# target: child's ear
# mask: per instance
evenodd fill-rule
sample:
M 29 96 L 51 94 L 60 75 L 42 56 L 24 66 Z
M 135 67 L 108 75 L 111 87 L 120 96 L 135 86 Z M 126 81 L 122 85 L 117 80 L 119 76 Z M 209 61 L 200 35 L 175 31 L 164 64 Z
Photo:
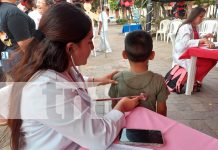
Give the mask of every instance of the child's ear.
M 155 56 L 155 52 L 153 51 L 152 51 L 149 57 L 149 60 L 153 60 Z
M 125 50 L 123 50 L 122 55 L 124 59 L 128 59 L 127 54 Z

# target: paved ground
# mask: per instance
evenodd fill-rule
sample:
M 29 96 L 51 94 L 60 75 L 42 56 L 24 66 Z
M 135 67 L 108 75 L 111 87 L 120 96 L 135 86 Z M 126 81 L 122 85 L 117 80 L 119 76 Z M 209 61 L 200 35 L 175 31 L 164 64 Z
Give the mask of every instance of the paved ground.
M 214 68 L 208 75 L 204 81 L 204 83 L 201 92 L 190 96 L 171 94 L 167 102 L 168 108 L 168 117 L 178 121 L 213 137 L 218 138 L 218 87 L 218 68 Z M 97 53 L 97 57 L 91 56 L 90 57 L 87 65 L 80 68 L 83 74 L 90 76 L 101 76 L 114 70 L 123 70 L 128 69 L 128 62 L 122 59 L 121 53 L 124 48 L 123 39 L 124 41 L 124 35 L 121 34 L 121 26 L 112 25 L 110 28 L 109 39 L 113 52 L 106 55 L 103 53 Z M 160 74 L 165 75 L 171 66 L 171 44 L 169 43 L 154 40 L 154 49 L 156 52 L 156 56 L 154 60 L 149 63 L 149 69 Z M 96 109 L 99 115 L 103 115 L 105 112 L 109 111 L 109 103 L 98 102 Z M 107 91 L 110 86 L 105 86 L 103 87 L 97 87 L 97 97 L 107 97 Z M 99 39 L 95 38 L 96 46 Z M 0 132 L 4 128 L 0 127 Z M 4 149 L 9 149 L 8 147 Z M 0 142 L 1 144 L 1 137 Z

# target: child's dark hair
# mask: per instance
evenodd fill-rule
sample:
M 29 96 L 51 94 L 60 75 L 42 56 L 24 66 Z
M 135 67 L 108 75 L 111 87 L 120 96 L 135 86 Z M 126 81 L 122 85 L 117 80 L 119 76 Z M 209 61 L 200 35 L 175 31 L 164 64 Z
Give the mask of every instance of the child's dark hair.
M 151 54 L 151 53 L 153 49 L 153 42 L 152 38 L 150 34 L 144 31 L 134 31 L 128 34 L 127 35 L 125 39 L 125 50 L 127 54 L 127 56 L 130 61 L 137 62 L 142 62 L 147 60 Z

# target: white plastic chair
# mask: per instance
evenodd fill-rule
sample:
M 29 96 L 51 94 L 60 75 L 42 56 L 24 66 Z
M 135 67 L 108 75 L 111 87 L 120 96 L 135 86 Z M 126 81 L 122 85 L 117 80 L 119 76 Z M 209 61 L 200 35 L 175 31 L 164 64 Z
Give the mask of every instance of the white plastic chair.
M 202 22 L 200 29 L 200 35 L 202 36 L 207 34 L 210 33 L 215 34 L 213 35 L 217 34 L 218 26 L 218 21 L 216 20 L 206 20 Z M 210 40 L 213 41 L 213 38 Z
M 199 34 L 203 33 L 204 31 L 205 25 L 205 21 L 202 21 L 199 26 Z
M 174 20 L 170 23 L 170 27 L 169 32 L 167 35 L 167 43 L 169 41 L 170 37 L 172 34 L 176 34 L 176 33 L 178 29 L 182 23 L 182 20 L 178 19 L 175 20 Z
M 173 57 L 173 56 L 175 48 L 175 42 L 176 34 L 171 34 L 170 37 L 172 45 L 172 59 Z M 172 66 L 173 68 L 175 64 L 174 60 L 173 59 Z
M 160 22 L 160 26 L 159 29 L 156 33 L 156 40 L 157 40 L 159 33 L 162 41 L 163 38 L 162 37 L 163 34 L 164 40 L 165 42 L 166 38 L 166 34 L 168 33 L 169 27 L 171 21 L 169 20 L 163 20 Z
M 209 18 L 215 14 L 216 10 L 216 6 L 214 5 L 210 5 L 207 10 L 206 15 L 207 18 Z

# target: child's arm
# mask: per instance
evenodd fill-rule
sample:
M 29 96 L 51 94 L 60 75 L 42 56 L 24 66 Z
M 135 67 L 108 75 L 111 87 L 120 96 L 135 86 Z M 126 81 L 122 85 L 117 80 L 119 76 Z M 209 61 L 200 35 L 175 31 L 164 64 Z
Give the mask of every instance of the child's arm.
M 166 85 L 165 81 L 163 77 L 160 77 L 160 79 L 156 81 L 159 81 L 159 88 L 158 92 L 159 91 L 157 95 L 156 111 L 158 113 L 164 116 L 168 115 L 167 114 L 167 110 L 166 101 L 168 97 L 168 96 L 170 93 Z
M 164 116 L 167 116 L 167 108 L 166 101 L 160 101 L 162 102 L 157 102 L 157 113 L 158 113 Z

